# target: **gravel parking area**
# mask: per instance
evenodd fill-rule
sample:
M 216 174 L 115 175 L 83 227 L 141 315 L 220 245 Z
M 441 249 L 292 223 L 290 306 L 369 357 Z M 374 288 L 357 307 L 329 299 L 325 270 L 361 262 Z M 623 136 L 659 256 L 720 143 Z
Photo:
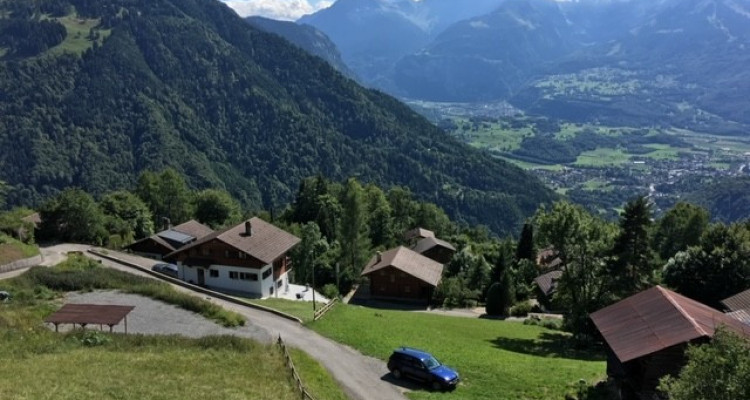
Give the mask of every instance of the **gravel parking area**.
M 156 335 L 168 335 L 175 334 L 194 338 L 213 335 L 232 335 L 250 338 L 263 342 L 270 342 L 273 337 L 263 328 L 253 325 L 251 321 L 246 321 L 246 326 L 235 328 L 226 328 L 193 312 L 187 311 L 172 305 L 141 296 L 113 291 L 95 291 L 84 293 L 69 293 L 65 299 L 65 303 L 82 304 L 121 305 L 135 306 L 134 310 L 127 316 L 127 323 L 128 333 L 134 333 Z M 114 327 L 114 332 L 124 332 L 124 322 Z M 70 329 L 71 325 L 61 325 L 59 329 L 64 330 Z

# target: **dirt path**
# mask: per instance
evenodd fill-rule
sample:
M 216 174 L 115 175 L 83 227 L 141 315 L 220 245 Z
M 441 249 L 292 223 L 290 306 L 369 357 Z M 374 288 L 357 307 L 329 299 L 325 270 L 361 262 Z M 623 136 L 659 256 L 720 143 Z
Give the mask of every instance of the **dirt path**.
M 281 336 L 288 345 L 303 350 L 322 364 L 353 400 L 405 400 L 404 389 L 387 381 L 388 371 L 384 362 L 374 358 L 365 356 L 353 349 L 330 340 L 304 327 L 298 323 L 263 311 L 243 306 L 216 298 L 207 299 L 244 316 L 252 328 L 262 330 L 264 333 L 254 332 L 260 337 L 268 338 L 272 340 Z M 102 261 L 103 265 L 130 273 L 155 279 L 153 276 L 123 265 L 86 253 L 90 246 L 64 244 L 42 249 L 45 259 L 60 260 L 70 251 L 81 251 L 89 257 Z M 119 253 L 116 255 L 134 263 L 148 268 L 158 261 Z M 198 294 L 181 286 L 173 285 L 175 289 L 205 298 L 208 296 Z

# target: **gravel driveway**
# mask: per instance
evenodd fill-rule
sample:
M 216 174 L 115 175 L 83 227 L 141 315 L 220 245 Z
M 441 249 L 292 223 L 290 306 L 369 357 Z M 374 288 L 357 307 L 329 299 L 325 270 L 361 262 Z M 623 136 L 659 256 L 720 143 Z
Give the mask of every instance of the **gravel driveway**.
M 247 321 L 245 326 L 236 328 L 226 328 L 207 319 L 198 314 L 168 304 L 138 295 L 129 294 L 116 291 L 96 291 L 81 293 L 71 293 L 66 296 L 65 302 L 76 304 L 127 305 L 136 307 L 127 317 L 127 323 L 128 333 L 166 335 L 175 334 L 194 338 L 215 335 L 232 335 L 250 338 L 263 342 L 269 342 L 273 339 L 266 330 Z M 115 332 L 124 332 L 124 324 L 121 323 L 113 328 Z M 59 327 L 69 329 L 69 325 L 62 325 Z

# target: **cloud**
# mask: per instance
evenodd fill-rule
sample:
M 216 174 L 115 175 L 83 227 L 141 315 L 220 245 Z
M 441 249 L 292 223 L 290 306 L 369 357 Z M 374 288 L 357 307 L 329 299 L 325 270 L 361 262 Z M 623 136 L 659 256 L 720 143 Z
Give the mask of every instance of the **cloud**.
M 323 8 L 329 7 L 334 2 L 331 0 L 224 0 L 225 3 L 236 11 L 239 15 L 244 16 L 257 15 L 269 18 L 283 20 L 295 20 L 306 14 L 313 13 Z

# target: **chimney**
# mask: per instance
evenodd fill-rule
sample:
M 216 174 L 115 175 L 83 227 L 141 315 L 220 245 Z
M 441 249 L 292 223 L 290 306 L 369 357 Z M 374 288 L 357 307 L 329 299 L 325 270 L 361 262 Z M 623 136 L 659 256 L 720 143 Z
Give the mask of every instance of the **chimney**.
M 252 236 L 253 232 L 251 223 L 250 221 L 246 221 L 245 224 L 245 236 L 249 236 L 248 237 Z
M 377 251 L 376 255 L 377 257 L 377 261 L 378 263 L 382 261 L 382 253 L 379 251 Z

